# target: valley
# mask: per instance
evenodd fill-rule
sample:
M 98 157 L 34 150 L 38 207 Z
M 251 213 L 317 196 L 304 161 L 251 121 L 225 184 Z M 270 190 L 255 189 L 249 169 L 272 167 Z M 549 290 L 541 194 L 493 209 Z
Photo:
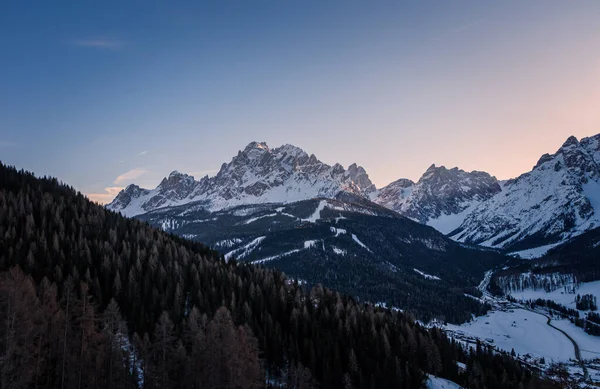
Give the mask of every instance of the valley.
M 513 181 L 500 183 L 485 173 L 432 166 L 417 183 L 400 180 L 377 190 L 364 170 L 353 163 L 347 170 L 340 165 L 329 166 L 291 144 L 271 150 L 265 143 L 252 142 L 214 176 L 199 180 L 174 171 L 153 191 L 130 185 L 102 210 L 118 224 L 135 222 L 159 232 L 212 258 L 230 271 L 278 272 L 279 289 L 261 293 L 276 293 L 280 299 L 294 298 L 294 304 L 308 304 L 316 310 L 324 296 L 348 296 L 365 314 L 400 315 L 436 340 L 422 342 L 429 351 L 420 363 L 430 363 L 427 368 L 418 367 L 428 387 L 442 388 L 477 379 L 474 375 L 481 367 L 463 358 L 445 361 L 441 371 L 436 356 L 456 347 L 469 355 L 478 355 L 477 363 L 498 358 L 509 365 L 514 358 L 532 374 L 583 385 L 600 379 L 600 337 L 594 336 L 596 325 L 592 304 L 599 298 L 600 266 L 597 260 L 600 243 L 595 197 L 588 190 L 600 175 L 593 142 L 586 138 L 579 142 L 570 138 L 555 156 L 544 156 L 533 171 Z M 202 296 L 219 294 L 214 285 L 208 290 L 200 288 L 199 279 L 191 282 L 173 269 L 178 285 L 151 289 L 153 310 L 171 306 L 170 317 L 183 321 L 189 300 L 211 311 L 217 307 Z M 122 295 L 123 276 L 117 270 L 108 292 L 93 278 L 86 266 L 78 265 L 82 269 L 38 268 L 36 243 L 17 260 L 38 279 L 43 275 L 61 283 L 63 270 L 78 279 L 83 271 L 88 282 L 93 282 L 96 298 L 116 293 L 124 307 L 130 307 L 137 291 Z M 184 249 L 147 247 L 146 239 L 136 255 L 148 255 L 153 277 L 161 277 L 176 258 L 187 261 Z M 235 302 L 256 295 L 256 288 L 249 291 L 239 290 L 229 304 L 237 323 L 251 323 L 263 347 L 274 347 L 256 322 L 247 322 L 253 311 L 247 302 L 241 314 Z M 473 222 L 496 204 L 516 195 L 529 199 L 523 203 L 511 201 L 509 208 L 498 204 L 500 213 L 513 215 L 509 226 L 494 234 L 496 217 L 487 215 L 474 236 L 470 231 Z M 311 373 L 323 380 L 339 380 L 316 367 L 309 346 L 293 357 L 310 365 Z M 268 373 L 286 369 L 281 360 L 287 352 L 277 348 L 268 353 Z M 541 182 L 559 182 L 560 190 L 540 201 Z M 129 322 L 140 331 L 149 330 L 140 312 L 129 313 Z M 529 223 L 522 232 L 515 215 L 545 226 L 537 230 Z M 8 170 L 9 180 L 35 180 Z M 136 285 L 134 271 L 125 269 L 129 286 Z M 116 232 L 109 228 L 107 240 L 117 245 Z M 263 324 L 282 331 L 283 322 L 275 324 L 269 319 Z M 557 158 L 567 165 L 555 164 L 551 171 L 546 165 Z M 398 352 L 406 352 L 411 343 L 400 343 Z M 586 309 L 574 296 L 584 294 Z M 4 218 L 4 223 L 10 232 L 12 218 Z M 123 247 L 123 255 L 130 259 L 128 246 Z M 18 208 L 11 193 L 10 208 Z M 404 374 L 389 372 L 401 381 Z M 77 205 L 85 211 L 83 196 Z M 121 229 L 120 239 L 131 237 Z M 197 257 L 206 269 L 205 257 Z M 155 270 L 160 257 L 165 263 Z M 136 264 L 139 274 L 146 271 Z M 136 353 L 130 341 L 129 352 Z
M 581 294 L 596 293 L 599 265 L 590 252 L 573 261 L 574 254 L 589 246 L 594 254 L 600 244 L 597 226 L 600 220 L 594 187 L 600 180 L 600 135 L 580 140 L 570 137 L 555 154 L 542 156 L 533 170 L 513 180 L 501 182 L 484 172 L 470 172 L 432 165 L 418 182 L 400 179 L 381 189 L 374 188 L 363 168 L 352 165 L 347 171 L 339 165 L 329 166 L 294 146 L 271 149 L 264 143 L 251 143 L 216 174 L 208 196 L 198 194 L 207 178 L 197 183 L 190 177 L 173 174 L 157 188 L 143 205 L 162 204 L 136 216 L 168 232 L 206 243 L 223 254 L 225 258 L 279 269 L 310 286 L 322 284 L 359 298 L 411 313 L 424 323 L 447 323 L 441 328 L 453 339 L 473 346 L 478 341 L 495 350 L 514 351 L 519 360 L 540 371 L 547 371 L 555 363 L 564 364 L 574 380 L 597 380 L 598 360 L 593 350 L 600 346 L 598 338 L 542 307 L 531 307 L 527 301 L 543 299 L 572 308 L 574 296 L 559 289 L 522 288 L 507 292 L 512 301 L 500 297 L 497 278 L 507 274 L 542 272 L 538 279 L 544 279 L 546 273 L 573 274 L 586 282 L 576 284 Z M 140 213 L 141 208 L 128 208 L 124 191 L 108 208 Z M 168 193 L 180 193 L 179 177 L 187 183 L 189 198 L 181 195 L 175 204 Z M 237 194 L 227 192 L 233 183 L 239 188 Z M 226 181 L 221 190 L 213 186 Z M 576 358 L 575 348 L 580 348 L 580 358 Z
M 517 359 L 541 371 L 551 371 L 553 362 L 563 365 L 573 380 L 583 383 L 600 382 L 600 337 L 589 334 L 555 311 L 538 307 L 532 308 L 528 302 L 539 299 L 550 300 L 558 304 L 575 309 L 575 295 L 589 294 L 600 299 L 600 281 L 576 284 L 568 283 L 551 291 L 530 288 L 509 292 L 509 296 L 515 300 L 494 296 L 486 292 L 482 298 L 493 307 L 488 313 L 462 325 L 446 325 L 441 327 L 448 336 L 470 347 L 475 347 L 478 343 L 486 347 L 512 353 L 514 351 Z M 479 287 L 487 291 L 493 272 L 487 272 L 485 281 Z

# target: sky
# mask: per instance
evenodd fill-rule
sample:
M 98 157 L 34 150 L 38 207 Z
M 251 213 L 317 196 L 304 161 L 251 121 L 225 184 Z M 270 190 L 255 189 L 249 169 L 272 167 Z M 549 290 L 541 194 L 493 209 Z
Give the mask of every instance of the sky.
M 469 170 L 484 170 L 502 180 L 529 171 L 543 153 L 554 153 L 571 134 L 579 138 L 600 133 L 600 1 L 510 0 L 491 2 L 458 0 L 418 1 L 234 1 L 18 1 L 6 0 L 0 8 L 0 162 L 58 178 L 103 203 L 108 201 L 130 182 L 153 188 L 173 169 L 199 177 L 214 173 L 251 141 L 266 141 L 272 148 L 286 143 L 297 145 L 327 163 L 360 164 L 379 188 L 401 177 L 417 180 L 432 163 Z

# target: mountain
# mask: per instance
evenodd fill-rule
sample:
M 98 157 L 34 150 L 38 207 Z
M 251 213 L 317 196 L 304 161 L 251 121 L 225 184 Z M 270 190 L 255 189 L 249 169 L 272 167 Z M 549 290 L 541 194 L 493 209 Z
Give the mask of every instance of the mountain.
M 97 205 L 56 179 L 40 179 L 31 174 L 0 164 L 0 309 L 3 320 L 0 326 L 0 360 L 2 388 L 143 388 L 271 388 L 282 385 L 289 388 L 422 388 L 427 374 L 443 377 L 467 388 L 551 388 L 550 383 L 505 353 L 486 347 L 469 349 L 446 337 L 438 328 L 425 329 L 409 315 L 367 304 L 318 285 L 310 290 L 276 270 L 228 260 L 203 245 L 168 234 L 135 219 L 128 219 Z
M 539 257 L 550 248 L 590 229 L 600 225 L 600 190 L 600 134 L 580 141 L 571 136 L 556 153 L 543 155 L 532 171 L 502 183 L 488 173 L 476 171 L 468 172 L 458 169 L 432 165 L 417 182 L 405 179 L 398 180 L 379 190 L 375 188 L 364 169 L 354 164 L 345 169 L 339 164 L 329 166 L 296 146 L 287 145 L 271 149 L 264 143 L 252 142 L 228 163 L 223 164 L 217 175 L 196 181 L 193 177 L 174 171 L 153 190 L 143 189 L 131 184 L 106 207 L 132 217 L 171 207 L 187 207 L 180 212 L 193 212 L 201 210 L 211 213 L 241 205 L 284 204 L 319 198 L 333 199 L 368 206 L 371 201 L 421 223 L 429 225 L 450 236 L 456 241 L 515 252 L 524 257 Z
M 501 192 L 476 207 L 465 219 L 458 229 L 452 233 L 452 237 L 458 241 L 515 251 L 545 246 L 545 250 L 570 238 L 600 225 L 600 134 L 579 141 L 574 137 L 569 137 L 556 153 L 543 155 L 531 171 L 504 183 Z
M 368 301 L 381 302 L 410 311 L 425 322 L 435 318 L 452 322 L 468 321 L 472 314 L 483 314 L 488 308 L 466 294 L 477 295 L 476 288 L 487 270 L 514 261 L 493 251 L 484 251 L 456 243 L 434 229 L 406 218 L 393 211 L 362 198 L 342 193 L 333 199 L 319 198 L 290 203 L 272 203 L 243 205 L 211 212 L 201 207 L 182 206 L 162 208 L 137 217 L 142 220 L 171 233 L 202 242 L 223 253 L 225 257 L 276 268 L 285 272 L 288 276 L 311 285 L 321 284 Z
M 332 198 L 342 191 L 366 197 L 376 189 L 363 168 L 353 164 L 346 169 L 339 164 L 329 166 L 296 146 L 286 145 L 271 150 L 266 143 L 252 142 L 228 163 L 224 163 L 215 177 L 206 176 L 197 181 L 191 176 L 174 171 L 153 190 L 143 189 L 135 185 L 130 185 L 116 196 L 107 208 L 121 213 L 127 216 L 134 216 L 168 206 L 175 206 L 193 203 L 213 211 L 237 205 L 276 202 L 289 202 L 321 197 Z
M 550 250 L 539 260 L 540 266 L 547 269 L 551 268 L 562 273 L 570 273 L 575 275 L 579 281 L 586 282 L 600 280 L 600 241 L 600 227 L 591 230 L 571 239 L 567 242 Z
M 224 163 L 216 176 L 197 181 L 189 175 L 173 172 L 151 191 L 131 185 L 121 192 L 107 208 L 146 221 L 162 230 L 210 245 L 230 258 L 273 266 L 311 285 L 322 284 L 369 301 L 383 301 L 410 311 L 423 320 L 435 318 L 456 322 L 468 320 L 472 315 L 484 313 L 487 308 L 465 294 L 478 294 L 475 290 L 486 270 L 505 263 L 509 259 L 496 253 L 460 246 L 432 228 L 408 219 L 397 212 L 369 199 L 391 198 L 391 191 L 377 191 L 363 168 L 353 164 L 346 169 L 338 164 L 329 166 L 295 146 L 287 145 L 271 149 L 264 143 L 252 142 L 228 163 Z M 473 203 L 499 189 L 496 179 L 484 173 L 432 167 L 414 187 L 414 207 L 404 209 L 412 215 L 439 217 L 442 213 L 463 212 L 467 202 Z
M 466 172 L 457 168 L 449 169 L 432 165 L 417 183 L 404 179 L 398 180 L 377 191 L 363 167 L 352 164 L 345 170 L 339 163 L 331 166 L 320 161 L 314 156 L 293 145 L 286 145 L 272 149 L 265 143 L 252 142 L 228 163 L 224 163 L 216 176 L 203 178 L 197 181 L 191 176 L 174 171 L 153 190 L 144 189 L 132 184 L 118 194 L 107 208 L 131 217 L 166 207 L 187 205 L 213 211 L 244 204 L 277 203 L 286 203 L 314 198 L 333 198 L 341 193 L 352 197 L 353 202 L 368 199 L 419 222 L 433 226 L 442 232 L 447 233 L 457 228 L 470 210 L 500 191 L 500 186 L 495 178 L 484 172 Z
M 502 190 L 496 178 L 484 172 L 474 171 L 469 173 L 457 168 L 448 169 L 443 166 L 437 167 L 433 164 L 416 183 L 406 179 L 400 179 L 370 195 L 373 201 L 421 223 L 432 226 L 443 233 L 448 233 L 459 227 L 469 212 Z

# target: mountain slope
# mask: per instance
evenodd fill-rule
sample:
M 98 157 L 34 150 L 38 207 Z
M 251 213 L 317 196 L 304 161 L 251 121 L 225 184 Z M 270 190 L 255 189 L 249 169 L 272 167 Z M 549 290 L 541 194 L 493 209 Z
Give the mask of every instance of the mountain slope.
M 312 376 L 325 388 L 421 388 L 427 372 L 472 388 L 534 387 L 538 378 L 508 355 L 483 348 L 471 352 L 451 341 L 438 329 L 425 330 L 407 315 L 373 307 L 319 286 L 309 292 L 276 270 L 224 260 L 202 245 L 172 236 L 135 220 L 110 212 L 54 179 L 40 179 L 0 164 L 0 310 L 5 323 L 0 328 L 3 381 L 9 386 L 33 387 L 35 382 L 49 388 L 105 387 L 139 388 L 142 378 L 144 388 L 219 387 L 263 388 L 268 381 L 293 383 L 299 387 L 313 387 Z M 458 372 L 457 361 L 467 365 L 466 372 Z M 24 278 L 17 266 L 33 279 Z
M 600 228 L 595 228 L 580 235 L 559 246 L 548 251 L 549 252 L 538 260 L 531 262 L 536 266 L 543 269 L 547 272 L 557 272 L 565 274 L 573 274 L 581 282 L 588 282 L 600 280 Z
M 160 209 L 137 217 L 167 231 L 203 242 L 223 252 L 226 257 L 278 268 L 293 278 L 300 279 L 312 285 L 319 283 L 370 301 L 382 301 L 412 312 L 425 321 L 435 317 L 454 322 L 469 320 L 471 313 L 480 314 L 486 310 L 477 301 L 463 295 L 474 293 L 486 270 L 505 263 L 509 259 L 494 252 L 463 247 L 432 228 L 407 219 L 390 210 L 361 198 L 359 202 L 351 202 L 348 195 L 341 195 L 336 199 L 314 199 L 284 204 L 258 204 L 239 206 L 209 213 L 200 207 L 194 210 L 189 205 Z
M 174 171 L 153 190 L 142 189 L 135 185 L 130 185 L 117 196 L 106 208 L 129 216 L 133 216 L 164 207 L 182 205 L 194 202 L 209 210 L 213 211 L 237 205 L 273 202 L 290 202 L 319 197 L 334 198 L 341 190 L 365 197 L 376 189 L 364 169 L 354 164 L 345 169 L 339 163 L 331 166 L 320 161 L 313 155 L 309 155 L 298 147 L 287 145 L 271 149 L 264 143 L 252 142 L 228 163 L 224 163 L 216 176 L 203 178 L 198 181 L 188 175 Z
M 580 143 L 575 137 L 570 137 L 555 154 L 542 156 L 532 171 L 504 183 L 502 192 L 481 204 L 470 213 L 459 228 L 453 232 L 453 238 L 461 242 L 466 242 L 515 251 L 546 245 L 563 241 L 600 225 L 600 134 L 593 137 L 582 139 Z
M 439 167 L 432 165 L 416 183 L 406 179 L 400 179 L 379 190 L 371 195 L 373 201 L 412 219 L 434 227 L 443 233 L 448 233 L 458 228 L 468 213 L 477 206 L 502 190 L 495 177 L 483 172 L 474 171 L 469 173 L 457 168 L 447 169 L 443 166 Z

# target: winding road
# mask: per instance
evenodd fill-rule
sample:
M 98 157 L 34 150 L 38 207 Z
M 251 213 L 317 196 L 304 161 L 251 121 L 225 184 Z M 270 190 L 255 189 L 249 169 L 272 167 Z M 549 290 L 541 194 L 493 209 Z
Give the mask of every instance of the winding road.
M 584 381 L 588 381 L 589 377 L 588 371 L 581 357 L 580 347 L 574 339 L 567 333 L 563 330 L 551 324 L 552 318 L 544 313 L 539 312 L 528 308 L 521 308 L 529 311 L 543 316 L 547 318 L 547 325 L 560 332 L 568 338 L 574 346 L 575 356 L 581 367 L 583 371 L 584 375 Z
M 523 309 L 542 316 L 546 317 L 547 321 L 547 325 L 563 334 L 573 345 L 574 349 L 575 357 L 577 361 L 581 367 L 584 375 L 584 381 L 586 382 L 590 380 L 588 371 L 581 356 L 581 351 L 579 346 L 575 340 L 565 331 L 551 324 L 552 318 L 548 315 L 544 313 L 537 311 L 531 309 L 526 306 L 519 304 L 518 309 Z M 479 285 L 478 288 L 483 294 L 482 299 L 486 299 L 490 301 L 497 301 L 487 290 L 490 283 L 491 278 L 493 274 L 493 270 L 485 272 L 484 278 Z

